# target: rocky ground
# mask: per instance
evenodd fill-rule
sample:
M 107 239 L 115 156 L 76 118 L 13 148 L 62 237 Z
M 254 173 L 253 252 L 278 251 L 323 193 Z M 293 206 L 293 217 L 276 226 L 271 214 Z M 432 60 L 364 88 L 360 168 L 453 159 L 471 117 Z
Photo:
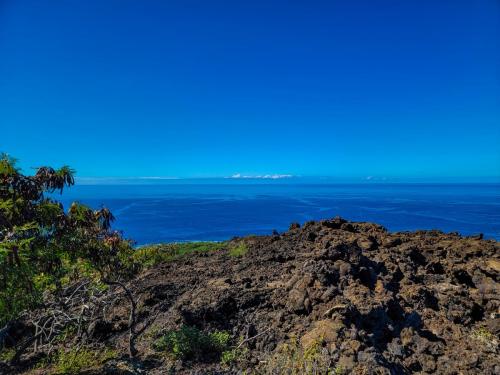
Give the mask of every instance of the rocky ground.
M 500 247 L 497 241 L 432 231 L 420 231 L 408 233 L 390 233 L 380 226 L 372 223 L 354 223 L 337 218 L 328 221 L 293 224 L 287 232 L 270 236 L 238 238 L 229 241 L 229 248 L 244 245 L 239 256 L 229 256 L 228 249 L 189 256 L 153 267 L 128 284 L 138 302 L 138 328 L 143 329 L 137 340 L 138 354 L 134 360 L 116 359 L 87 373 L 238 373 L 241 369 L 251 373 L 287 373 L 286 367 L 297 366 L 296 373 L 328 373 L 363 374 L 500 374 L 499 344 L 500 322 Z M 155 350 L 152 344 L 161 332 L 177 329 L 182 326 L 196 327 L 203 332 L 226 331 L 231 333 L 235 359 L 224 364 L 214 355 L 181 360 Z M 128 303 L 118 299 L 91 332 L 93 339 L 126 354 L 127 340 Z

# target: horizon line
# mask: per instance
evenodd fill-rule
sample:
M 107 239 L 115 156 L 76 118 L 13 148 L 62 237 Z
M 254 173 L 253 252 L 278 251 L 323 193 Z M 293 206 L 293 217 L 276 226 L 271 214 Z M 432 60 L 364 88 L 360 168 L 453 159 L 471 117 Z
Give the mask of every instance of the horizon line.
M 246 182 L 275 183 L 282 182 L 280 183 L 303 181 L 329 182 L 344 183 L 419 183 L 500 183 L 500 176 L 379 176 L 311 176 L 289 175 L 279 175 L 274 175 L 216 176 L 109 176 L 75 176 L 75 181 L 80 184 L 85 184 L 89 185 L 96 184 L 125 183 L 150 184 L 156 184 L 172 182 L 199 181 L 237 182 L 241 183 Z

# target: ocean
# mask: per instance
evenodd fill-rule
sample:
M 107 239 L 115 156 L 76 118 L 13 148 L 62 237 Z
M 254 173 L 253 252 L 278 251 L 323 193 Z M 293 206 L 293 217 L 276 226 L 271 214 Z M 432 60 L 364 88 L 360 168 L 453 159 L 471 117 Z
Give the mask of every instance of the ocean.
M 179 180 L 136 184 L 88 184 L 76 185 L 57 197 L 67 208 L 72 201 L 78 201 L 96 208 L 103 206 L 110 208 L 116 217 L 113 227 L 124 232 L 125 237 L 133 239 L 137 245 L 165 242 L 204 241 L 219 241 L 229 239 L 235 236 L 270 234 L 273 230 L 285 231 L 292 222 L 303 223 L 310 220 L 320 220 L 338 216 L 355 221 L 367 221 L 379 223 L 391 231 L 410 231 L 420 229 L 437 229 L 447 232 L 458 232 L 464 235 L 484 234 L 485 238 L 500 239 L 500 184 L 443 184 L 365 183 L 361 184 L 264 182 L 254 183 L 241 181 L 234 183 L 224 181 L 205 183 Z

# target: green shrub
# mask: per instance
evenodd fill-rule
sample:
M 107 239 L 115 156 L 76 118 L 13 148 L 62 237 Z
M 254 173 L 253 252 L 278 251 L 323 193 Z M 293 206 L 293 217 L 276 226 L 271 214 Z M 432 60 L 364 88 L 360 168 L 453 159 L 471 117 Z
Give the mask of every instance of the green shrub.
M 236 245 L 231 246 L 229 250 L 229 255 L 233 257 L 241 257 L 245 255 L 248 251 L 248 249 L 246 244 L 247 243 L 241 242 Z
M 472 337 L 473 337 L 481 341 L 490 341 L 494 339 L 495 337 L 492 333 L 485 328 L 483 327 L 481 327 L 472 331 Z
M 302 347 L 296 338 L 292 338 L 289 342 L 278 346 L 276 350 L 263 361 L 260 369 L 263 373 L 278 374 L 286 373 L 289 374 L 306 374 L 329 375 L 343 374 L 342 368 L 338 367 L 332 366 L 330 356 L 326 350 L 322 345 L 323 340 L 319 338 L 306 348 Z
M 226 247 L 226 243 L 214 242 L 190 242 L 186 243 L 180 243 L 162 244 L 146 246 L 136 249 L 133 255 L 134 260 L 144 266 L 149 267 L 157 264 L 171 261 L 188 254 L 195 253 L 201 253 L 220 250 Z
M 153 348 L 157 351 L 166 352 L 176 359 L 198 359 L 209 356 L 214 356 L 219 357 L 230 348 L 230 344 L 231 338 L 229 333 L 225 331 L 216 331 L 209 333 L 202 332 L 198 328 L 184 325 L 180 329 L 168 331 L 153 343 Z
M 214 331 L 208 335 L 208 339 L 210 347 L 214 349 L 217 352 L 222 352 L 228 348 L 231 340 L 231 336 L 229 332 L 225 331 Z
M 5 348 L 2 350 L 0 350 L 0 362 L 10 362 L 15 355 L 16 351 L 14 348 L 10 348 L 6 349 Z
M 471 333 L 471 337 L 493 350 L 497 348 L 498 346 L 499 340 L 498 342 L 497 336 L 484 327 L 480 327 L 476 329 L 474 329 Z
M 229 366 L 237 362 L 245 351 L 246 350 L 236 348 L 232 348 L 234 349 L 224 351 L 221 355 L 220 362 L 223 366 Z
M 59 351 L 46 362 L 44 367 L 49 366 L 51 367 L 51 373 L 56 374 L 79 374 L 83 370 L 87 370 L 101 366 L 110 359 L 116 358 L 117 354 L 114 350 L 107 349 L 101 350 L 94 350 L 83 348 L 79 350 L 73 349 L 67 351 L 63 350 Z

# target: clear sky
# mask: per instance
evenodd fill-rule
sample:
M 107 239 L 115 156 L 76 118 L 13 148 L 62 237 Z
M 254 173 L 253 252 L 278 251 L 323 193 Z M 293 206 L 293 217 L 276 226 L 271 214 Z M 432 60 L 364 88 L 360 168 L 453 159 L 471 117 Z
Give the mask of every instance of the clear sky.
M 263 174 L 324 175 L 332 176 L 465 177 L 500 176 L 500 3 L 496 0 L 437 0 L 225 1 L 31 0 L 0 0 L 0 150 L 19 158 L 24 169 L 42 164 L 57 165 L 70 164 L 82 176 L 185 176 L 196 177 Z

